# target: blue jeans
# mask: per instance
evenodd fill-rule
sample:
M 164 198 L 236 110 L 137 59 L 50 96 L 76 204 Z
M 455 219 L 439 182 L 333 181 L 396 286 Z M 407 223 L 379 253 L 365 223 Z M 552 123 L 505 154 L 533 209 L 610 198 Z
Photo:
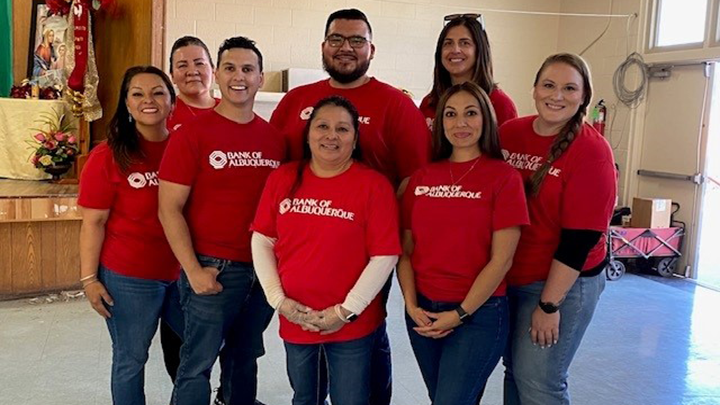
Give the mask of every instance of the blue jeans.
M 491 297 L 468 320 L 444 338 L 436 339 L 420 336 L 413 328 L 417 326 L 406 311 L 405 318 L 411 345 L 423 377 L 432 405 L 477 405 L 478 396 L 504 352 L 509 329 L 508 302 L 507 297 Z M 418 305 L 429 312 L 439 312 L 455 310 L 459 303 L 431 301 L 418 293 Z
M 370 396 L 370 403 L 373 405 L 390 405 L 392 393 L 392 373 L 391 350 L 388 335 L 386 329 L 386 322 L 383 322 L 375 334 L 376 338 L 373 344 L 371 367 Z M 320 385 L 322 390 L 319 396 L 320 399 L 316 405 L 329 405 L 326 400 L 328 391 L 328 381 L 326 363 L 324 359 L 324 355 L 321 351 L 320 374 Z M 386 309 L 393 277 L 390 276 L 380 292 L 382 299 L 385 313 L 387 313 Z
M 386 329 L 386 322 L 384 321 L 377 331 L 373 345 L 371 365 L 370 398 L 371 405 L 390 405 L 392 392 L 392 373 L 391 352 L 389 338 Z
M 288 375 L 294 392 L 292 405 L 315 405 L 323 401 L 327 386 L 321 383 L 320 378 L 321 357 L 320 352 L 324 353 L 329 376 L 329 385 L 330 397 L 333 405 L 370 405 L 370 381 L 371 357 L 374 343 L 380 327 L 375 332 L 365 337 L 349 341 L 318 344 L 296 344 L 285 342 Z
M 114 306 L 106 306 L 111 315 L 106 321 L 112 342 L 113 353 L 111 377 L 112 402 L 117 405 L 142 405 L 146 404 L 144 390 L 144 372 L 152 339 L 157 330 L 160 318 L 167 323 L 179 336 L 183 333 L 183 315 L 179 302 L 177 283 L 157 280 L 145 279 L 124 276 L 100 265 L 98 273 L 101 281 L 114 301 Z
M 545 282 L 543 281 L 517 287 L 508 287 L 511 318 L 511 328 L 508 346 L 503 361 L 505 366 L 504 405 L 570 405 L 567 379 L 569 367 L 580 344 L 593 315 L 601 294 L 605 286 L 605 277 L 604 273 L 594 277 L 579 277 L 560 306 L 559 342 L 545 349 L 532 344 L 528 330 L 530 326 L 532 313 L 537 307 Z
M 254 405 L 257 389 L 257 359 L 264 354 L 262 334 L 272 318 L 273 310 L 268 304 L 251 264 L 198 255 L 199 264 L 204 267 L 215 267 L 220 271 L 217 280 L 223 287 L 223 291 L 214 295 L 198 295 L 194 293 L 184 272 L 179 281 L 181 303 L 185 314 L 185 332 L 180 354 L 180 364 L 173 393 L 173 403 L 177 405 L 205 405 L 209 403 L 211 390 L 209 381 L 212 368 L 224 343 L 225 361 L 222 372 L 222 384 L 225 403 L 229 405 Z

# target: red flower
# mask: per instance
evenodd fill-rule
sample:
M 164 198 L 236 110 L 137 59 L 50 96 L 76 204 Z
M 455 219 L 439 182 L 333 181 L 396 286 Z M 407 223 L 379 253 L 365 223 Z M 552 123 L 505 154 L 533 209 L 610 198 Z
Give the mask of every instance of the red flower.
M 43 144 L 44 147 L 49 150 L 55 150 L 57 147 L 57 142 L 54 141 L 50 139 L 46 141 Z
M 44 134 L 42 133 L 36 133 L 38 134 L 34 135 L 34 138 L 40 142 L 45 142 L 46 140 L 46 138 Z
M 54 134 L 54 136 L 55 140 L 59 142 L 64 141 L 66 137 L 66 134 L 61 132 L 58 132 Z
M 54 14 L 62 16 L 68 14 L 70 10 L 71 3 L 66 0 L 46 0 L 46 4 L 50 10 L 51 14 Z
M 77 140 L 75 136 L 71 135 L 68 139 L 67 142 L 70 144 L 75 144 Z

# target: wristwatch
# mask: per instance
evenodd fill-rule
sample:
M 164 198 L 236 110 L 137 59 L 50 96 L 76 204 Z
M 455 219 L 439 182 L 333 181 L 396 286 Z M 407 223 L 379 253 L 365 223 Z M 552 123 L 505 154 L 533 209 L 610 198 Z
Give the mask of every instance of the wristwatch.
M 346 310 L 349 314 L 345 317 L 341 309 L 345 309 L 339 304 L 338 304 L 334 306 L 334 310 L 337 316 L 345 323 L 349 323 L 357 319 L 358 318 L 358 314 L 353 313 L 348 310 Z
M 547 314 L 552 314 L 558 311 L 559 309 L 559 305 L 557 305 L 551 302 L 544 302 L 540 299 L 538 306 L 539 305 L 540 309 Z
M 464 323 L 465 321 L 470 319 L 470 314 L 469 314 L 463 309 L 461 305 L 458 305 L 455 309 L 456 312 L 458 313 L 461 323 Z

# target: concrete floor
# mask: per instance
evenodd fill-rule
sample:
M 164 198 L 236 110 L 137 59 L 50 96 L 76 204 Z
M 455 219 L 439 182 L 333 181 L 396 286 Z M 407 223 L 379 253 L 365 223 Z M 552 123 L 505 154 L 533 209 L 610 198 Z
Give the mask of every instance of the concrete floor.
M 629 274 L 618 281 L 608 283 L 598 311 L 571 369 L 570 387 L 573 403 L 587 405 L 699 405 L 720 404 L 720 330 L 717 312 L 720 307 L 720 293 L 680 280 L 654 280 Z M 81 299 L 47 304 L 31 304 L 26 300 L 0 303 L 0 404 L 74 404 L 79 405 L 110 404 L 109 377 L 111 352 L 109 337 L 102 319 L 93 312 L 86 301 Z M 400 290 L 394 286 L 390 303 L 389 332 L 393 349 L 395 385 L 394 405 L 423 405 L 429 402 L 403 326 Z M 267 355 L 261 359 L 259 399 L 270 405 L 290 404 L 291 392 L 284 369 L 284 351 L 277 335 L 277 320 L 266 332 Z M 159 348 L 156 339 L 146 373 L 147 404 L 166 405 L 168 401 L 171 385 L 162 365 Z M 499 365 L 488 384 L 484 404 L 502 404 L 502 374 Z

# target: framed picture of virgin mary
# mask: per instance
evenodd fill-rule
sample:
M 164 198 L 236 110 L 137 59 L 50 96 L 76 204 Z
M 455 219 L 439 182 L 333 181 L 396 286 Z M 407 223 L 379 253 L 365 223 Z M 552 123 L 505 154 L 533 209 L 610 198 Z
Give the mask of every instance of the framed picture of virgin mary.
M 65 41 L 68 28 L 68 22 L 66 17 L 52 14 L 44 0 L 32 0 L 31 24 L 28 57 L 28 68 L 27 75 L 32 81 L 36 81 L 42 87 L 58 84 L 65 84 L 65 72 L 66 56 L 70 50 Z

